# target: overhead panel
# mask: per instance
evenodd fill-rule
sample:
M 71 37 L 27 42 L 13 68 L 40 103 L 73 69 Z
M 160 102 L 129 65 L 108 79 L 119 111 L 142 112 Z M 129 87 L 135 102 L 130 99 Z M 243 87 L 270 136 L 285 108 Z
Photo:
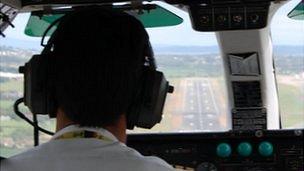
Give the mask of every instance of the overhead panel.
M 210 31 L 233 30 L 256 29 L 258 29 L 266 27 L 269 8 L 269 3 L 262 4 L 261 3 L 257 4 L 236 4 L 238 5 L 232 4 L 225 5 L 204 6 L 190 5 L 190 14 L 192 21 L 193 28 L 198 31 Z
M 197 31 L 207 32 L 210 31 L 240 30 L 262 29 L 267 26 L 268 22 L 268 14 L 271 0 L 166 0 L 167 3 L 174 4 L 183 4 L 189 7 L 189 12 L 191 19 L 193 29 Z

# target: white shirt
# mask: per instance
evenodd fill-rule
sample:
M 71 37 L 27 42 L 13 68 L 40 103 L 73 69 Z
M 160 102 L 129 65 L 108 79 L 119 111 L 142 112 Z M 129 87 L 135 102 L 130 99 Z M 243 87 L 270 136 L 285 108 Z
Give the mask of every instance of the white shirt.
M 1 162 L 0 170 L 3 171 L 173 171 L 174 169 L 164 161 L 156 157 L 147 157 L 143 156 L 133 149 L 128 147 L 124 144 L 119 142 L 116 137 L 106 130 L 99 128 L 98 129 L 92 128 L 81 128 L 75 125 L 71 125 L 57 132 L 50 141 L 32 149 Z M 73 132 L 81 130 L 86 130 L 95 132 L 111 140 L 109 141 L 105 141 L 95 138 L 84 138 L 62 139 L 55 139 L 68 132 Z

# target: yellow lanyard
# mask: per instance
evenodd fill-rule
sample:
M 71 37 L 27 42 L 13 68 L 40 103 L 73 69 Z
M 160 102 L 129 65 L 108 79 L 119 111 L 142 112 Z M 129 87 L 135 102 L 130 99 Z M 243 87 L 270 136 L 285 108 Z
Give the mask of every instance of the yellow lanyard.
M 56 140 L 63 139 L 67 139 L 84 138 L 93 138 L 105 141 L 113 142 L 113 140 L 107 137 L 96 132 L 84 130 L 82 130 L 80 131 L 68 132 L 59 136 L 54 139 Z

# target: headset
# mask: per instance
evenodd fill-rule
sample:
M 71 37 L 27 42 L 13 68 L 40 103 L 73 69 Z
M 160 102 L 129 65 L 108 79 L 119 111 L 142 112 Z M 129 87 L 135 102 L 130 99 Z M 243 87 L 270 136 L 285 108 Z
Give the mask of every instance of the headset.
M 126 114 L 127 120 L 127 129 L 134 129 L 134 127 L 139 127 L 149 129 L 161 121 L 162 117 L 163 109 L 167 93 L 173 93 L 175 87 L 170 86 L 163 73 L 159 71 L 157 71 L 152 48 L 150 44 L 148 44 L 146 55 L 142 58 L 147 58 L 146 62 L 143 66 L 143 76 L 141 87 L 138 88 L 138 91 L 134 101 L 130 106 Z M 34 115 L 40 114 L 47 115 L 51 117 L 56 117 L 57 104 L 56 105 L 53 93 L 50 89 L 51 82 L 52 82 L 50 69 L 52 64 L 52 49 L 54 41 L 57 37 L 56 30 L 50 38 L 41 54 L 35 55 L 23 66 L 19 68 L 19 72 L 24 75 L 24 103 Z M 57 24 L 62 21 L 62 17 L 53 22 L 46 30 L 43 36 L 41 43 L 43 46 L 44 39 L 49 31 Z

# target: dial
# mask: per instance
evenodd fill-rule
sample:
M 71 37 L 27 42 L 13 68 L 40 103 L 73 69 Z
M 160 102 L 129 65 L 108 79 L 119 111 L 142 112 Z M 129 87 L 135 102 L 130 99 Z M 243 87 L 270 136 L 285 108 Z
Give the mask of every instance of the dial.
M 217 171 L 217 168 L 216 167 L 213 163 L 205 162 L 203 163 L 202 163 L 199 165 L 198 166 L 195 171 Z

